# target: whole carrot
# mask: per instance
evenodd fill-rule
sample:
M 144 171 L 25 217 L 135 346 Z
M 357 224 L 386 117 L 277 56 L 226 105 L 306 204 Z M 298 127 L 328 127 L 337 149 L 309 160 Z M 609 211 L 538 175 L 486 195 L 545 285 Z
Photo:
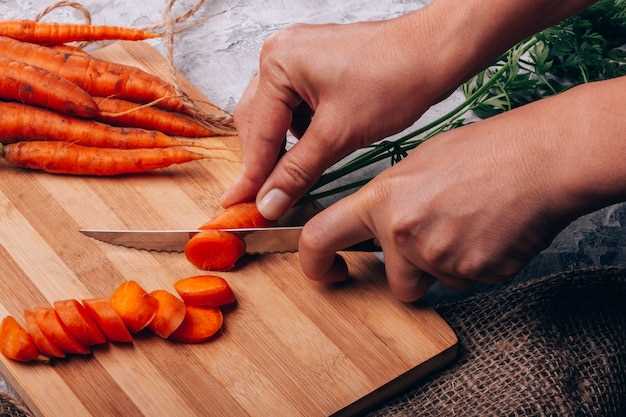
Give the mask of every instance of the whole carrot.
M 175 88 L 159 78 L 133 67 L 98 60 L 92 57 L 60 52 L 43 46 L 22 42 L 6 37 L 0 37 L 0 56 L 19 61 L 42 68 L 60 76 L 78 85 L 93 96 L 106 97 L 114 96 L 123 99 L 142 104 L 149 103 L 167 96 L 155 106 L 172 111 L 182 112 L 186 109 L 183 101 L 176 96 Z
M 95 176 L 113 176 L 140 173 L 197 160 L 204 159 L 204 156 L 182 148 L 122 150 L 87 147 L 60 142 L 23 142 L 7 145 L 0 145 L 0 155 L 10 164 L 17 167 L 26 168 L 60 174 Z
M 159 131 L 167 135 L 197 138 L 218 135 L 219 133 L 199 123 L 190 117 L 177 113 L 170 112 L 151 107 L 145 107 L 141 108 L 138 104 L 119 99 L 109 98 L 101 98 L 95 97 L 94 99 L 101 113 L 97 116 L 98 120 L 112 125 L 119 126 L 133 127 Z
M 62 53 L 66 53 L 79 55 L 87 57 L 91 56 L 89 54 L 89 53 L 78 47 L 64 44 L 62 44 L 58 45 L 50 46 L 50 48 L 54 50 Z
M 67 80 L 45 70 L 20 62 L 0 57 L 0 99 L 11 100 L 46 108 L 62 113 L 88 118 L 94 118 L 99 112 L 96 104 L 89 94 L 76 85 Z
M 45 45 L 53 45 L 79 41 L 122 40 L 136 41 L 149 39 L 159 37 L 159 35 L 145 31 L 131 28 L 112 26 L 101 26 L 82 24 L 46 23 L 27 20 L 5 20 L 0 22 L 0 36 L 6 36 L 21 41 Z
M 200 148 L 213 149 L 207 145 L 196 140 L 172 138 L 159 132 L 140 129 L 112 127 L 104 124 L 89 120 L 84 120 L 62 115 L 42 109 L 16 103 L 0 102 L 0 142 L 5 144 L 25 140 L 39 140 L 67 142 L 84 146 L 107 148 L 136 149 L 143 148 L 161 148 L 181 146 L 192 146 Z

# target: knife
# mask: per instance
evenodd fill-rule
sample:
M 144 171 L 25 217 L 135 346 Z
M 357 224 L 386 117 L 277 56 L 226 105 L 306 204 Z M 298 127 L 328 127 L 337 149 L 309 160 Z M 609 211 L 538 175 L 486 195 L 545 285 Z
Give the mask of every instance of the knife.
M 141 250 L 164 252 L 184 252 L 185 246 L 191 237 L 204 231 L 195 229 L 183 230 L 126 230 L 82 229 L 81 233 L 91 238 L 111 244 Z M 220 231 L 235 234 L 244 241 L 247 254 L 293 253 L 298 251 L 298 245 L 303 226 L 296 227 L 253 228 L 235 229 L 216 229 Z M 348 248 L 344 251 L 380 252 L 381 248 L 373 239 Z

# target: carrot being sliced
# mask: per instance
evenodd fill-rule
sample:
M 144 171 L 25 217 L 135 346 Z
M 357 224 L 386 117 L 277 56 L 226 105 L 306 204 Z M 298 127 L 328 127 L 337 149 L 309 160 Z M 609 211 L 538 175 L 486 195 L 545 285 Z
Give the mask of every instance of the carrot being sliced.
M 3 319 L 0 331 L 0 350 L 4 356 L 10 359 L 22 362 L 28 362 L 39 358 L 39 351 L 33 339 L 19 323 L 12 316 L 8 316 Z
M 86 354 L 90 353 L 89 349 L 85 346 L 81 344 L 69 334 L 66 328 L 64 327 L 55 310 L 51 308 L 39 308 L 34 310 L 36 322 L 44 335 L 55 345 L 68 354 Z
M 177 281 L 175 285 L 176 290 L 187 305 L 197 306 L 216 307 L 231 304 L 235 302 L 235 296 L 230 286 L 223 278 L 215 276 L 196 276 Z
M 76 300 L 66 300 L 54 302 L 54 307 L 61 321 L 70 335 L 74 337 L 78 342 L 86 346 L 91 346 L 106 343 L 106 339 L 104 335 L 100 330 L 94 320 L 85 312 L 85 308 Z
M 100 298 L 96 299 L 83 300 L 86 312 L 94 320 L 110 342 L 131 343 L 133 339 L 120 316 L 113 308 L 109 299 Z
M 65 353 L 57 346 L 42 332 L 37 323 L 36 316 L 34 310 L 30 310 L 26 309 L 24 313 L 24 317 L 26 322 L 26 328 L 28 332 L 32 337 L 34 342 L 41 353 L 46 356 L 52 358 L 65 358 Z
M 210 271 L 227 271 L 233 268 L 237 262 L 245 253 L 245 244 L 240 238 L 231 233 L 222 232 L 215 230 L 208 230 L 199 233 L 190 239 L 185 248 L 185 253 L 188 260 L 199 269 Z
M 174 331 L 182 324 L 186 314 L 185 304 L 177 297 L 165 290 L 157 290 L 149 294 L 158 301 L 158 307 L 156 315 L 148 327 L 156 334 L 165 339 L 169 338 Z
M 255 228 L 263 228 L 272 226 L 272 222 L 261 215 L 257 208 L 255 203 L 241 203 L 232 206 L 226 209 L 215 217 L 210 221 L 201 227 L 201 229 Z
M 184 321 L 176 331 L 171 335 L 171 339 L 179 342 L 190 343 L 201 343 L 206 341 L 218 332 L 222 328 L 223 322 L 223 316 L 220 309 L 209 307 L 186 306 L 186 315 Z
M 132 333 L 137 333 L 149 325 L 157 313 L 159 302 L 149 294 L 135 281 L 126 281 L 119 286 L 112 295 L 111 304 L 114 310 L 119 314 L 127 328 Z

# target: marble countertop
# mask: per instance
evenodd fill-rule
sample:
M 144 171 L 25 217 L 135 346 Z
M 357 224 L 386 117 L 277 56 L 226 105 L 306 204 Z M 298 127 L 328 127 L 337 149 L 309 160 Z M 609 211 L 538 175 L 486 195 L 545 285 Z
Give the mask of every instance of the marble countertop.
M 204 23 L 178 37 L 175 57 L 176 65 L 194 84 L 202 88 L 209 98 L 231 112 L 257 66 L 258 52 L 263 41 L 272 32 L 296 22 L 318 23 L 327 22 L 346 22 L 390 18 L 416 9 L 428 2 L 417 0 L 209 0 L 199 14 Z M 550 273 L 580 267 L 607 265 L 626 265 L 626 211 L 620 206 L 615 206 L 580 219 L 564 231 L 547 250 L 537 257 L 518 279 L 530 275 Z M 95 23 L 137 26 L 146 26 L 160 21 L 164 0 L 83 0 L 83 4 L 92 11 Z M 32 18 L 49 4 L 51 0 L 0 0 L 0 18 Z M 462 100 L 462 95 L 457 92 L 444 102 L 434 107 L 417 124 L 422 124 L 442 114 Z M 71 10 L 54 11 L 50 19 L 75 22 L 79 17 Z M 193 1 L 179 1 L 180 8 L 190 5 Z M 153 41 L 158 48 L 160 41 Z

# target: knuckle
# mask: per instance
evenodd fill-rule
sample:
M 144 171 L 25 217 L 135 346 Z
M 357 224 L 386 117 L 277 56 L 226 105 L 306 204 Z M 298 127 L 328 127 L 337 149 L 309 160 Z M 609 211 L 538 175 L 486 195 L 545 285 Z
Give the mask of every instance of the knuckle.
M 489 259 L 488 255 L 482 251 L 476 250 L 461 258 L 455 268 L 455 273 L 456 277 L 465 279 L 476 280 L 482 276 Z
M 448 257 L 450 250 L 451 246 L 448 242 L 443 239 L 440 239 L 429 243 L 423 250 L 422 257 L 427 264 L 432 266 L 443 265 Z
M 313 183 L 314 179 L 312 174 L 297 160 L 293 158 L 288 158 L 283 160 L 282 170 L 284 174 L 285 181 L 288 181 L 291 185 L 299 190 L 303 190 L 309 187 Z

